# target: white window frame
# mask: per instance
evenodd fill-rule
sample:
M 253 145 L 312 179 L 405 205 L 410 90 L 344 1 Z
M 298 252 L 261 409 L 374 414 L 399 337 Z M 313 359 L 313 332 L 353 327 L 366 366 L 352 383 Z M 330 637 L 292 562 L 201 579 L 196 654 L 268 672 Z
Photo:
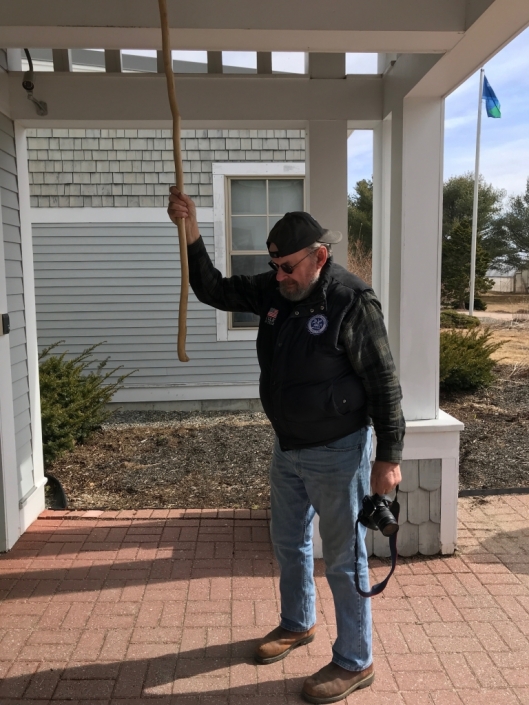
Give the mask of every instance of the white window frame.
M 305 177 L 305 162 L 256 163 L 250 162 L 230 162 L 212 164 L 213 178 L 213 204 L 214 250 L 215 266 L 223 276 L 227 276 L 228 236 L 228 226 L 227 222 L 228 200 L 227 183 L 230 178 L 264 177 L 268 178 L 285 177 Z M 216 313 L 217 341 L 234 341 L 255 340 L 257 336 L 257 329 L 229 329 L 229 313 L 217 309 Z

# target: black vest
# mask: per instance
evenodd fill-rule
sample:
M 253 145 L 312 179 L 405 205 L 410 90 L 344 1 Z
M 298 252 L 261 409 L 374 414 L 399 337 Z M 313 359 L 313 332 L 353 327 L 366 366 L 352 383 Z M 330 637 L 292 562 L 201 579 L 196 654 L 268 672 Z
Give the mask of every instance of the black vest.
M 356 292 L 370 290 L 369 286 L 339 265 L 331 262 L 324 267 L 318 285 L 308 298 L 294 304 L 281 297 L 275 279 L 261 311 L 257 345 L 257 354 L 261 370 L 260 383 L 260 396 L 265 411 L 273 426 L 283 450 L 323 445 L 348 435 L 368 424 L 365 392 L 360 379 L 353 370 L 339 336 L 343 320 L 355 301 Z M 274 327 L 283 320 L 279 331 Z

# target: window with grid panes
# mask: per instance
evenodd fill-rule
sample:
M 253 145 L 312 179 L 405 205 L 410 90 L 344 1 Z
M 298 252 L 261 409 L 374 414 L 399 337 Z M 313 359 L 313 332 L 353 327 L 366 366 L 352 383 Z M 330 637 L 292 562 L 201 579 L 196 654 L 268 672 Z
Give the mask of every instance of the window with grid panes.
M 270 259 L 266 245 L 268 234 L 275 223 L 287 212 L 304 210 L 304 178 L 231 178 L 229 182 L 229 244 L 228 267 L 230 275 L 252 275 L 269 271 L 268 263 Z M 250 313 L 237 313 L 230 314 L 230 328 L 254 328 L 258 326 L 258 316 Z

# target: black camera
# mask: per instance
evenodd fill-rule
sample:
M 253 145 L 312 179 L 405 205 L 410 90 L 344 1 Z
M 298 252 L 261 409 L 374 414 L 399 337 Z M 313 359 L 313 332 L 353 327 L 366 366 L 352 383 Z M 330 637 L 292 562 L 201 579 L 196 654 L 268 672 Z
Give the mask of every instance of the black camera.
M 393 506 L 397 504 L 387 496 L 375 494 L 371 496 L 365 496 L 362 503 L 362 508 L 358 515 L 358 521 L 367 528 L 374 530 L 380 530 L 384 536 L 388 537 L 398 532 L 399 528 L 398 521 L 398 508 Z M 396 509 L 396 515 L 393 513 L 392 508 Z

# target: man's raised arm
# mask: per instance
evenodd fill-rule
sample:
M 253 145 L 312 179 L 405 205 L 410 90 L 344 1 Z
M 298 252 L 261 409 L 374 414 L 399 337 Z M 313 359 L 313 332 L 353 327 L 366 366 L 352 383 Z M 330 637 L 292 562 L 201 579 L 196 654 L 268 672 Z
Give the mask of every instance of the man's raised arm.
M 170 190 L 168 214 L 175 225 L 178 218 L 184 218 L 188 252 L 190 283 L 194 293 L 201 302 L 218 309 L 227 311 L 260 313 L 262 292 L 273 273 L 254 276 L 240 276 L 224 277 L 214 266 L 207 252 L 199 231 L 196 213 L 196 207 L 192 199 L 173 186 Z

